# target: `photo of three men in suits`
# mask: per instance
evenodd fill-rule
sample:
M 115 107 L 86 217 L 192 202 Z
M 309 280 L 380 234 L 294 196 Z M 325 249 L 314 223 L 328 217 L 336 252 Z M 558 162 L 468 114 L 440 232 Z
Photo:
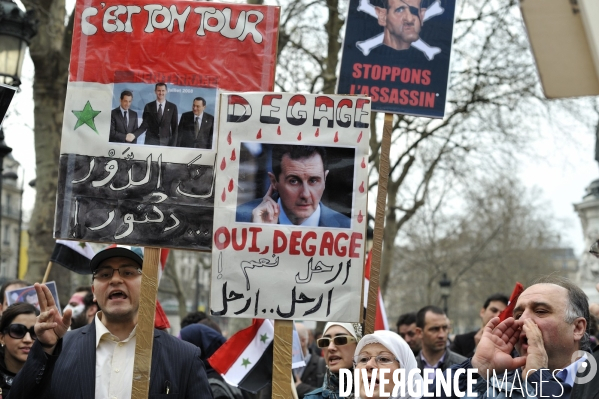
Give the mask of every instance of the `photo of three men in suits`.
M 212 148 L 214 124 L 214 117 L 206 112 L 206 100 L 201 97 L 193 98 L 192 111 L 183 113 L 179 122 L 178 117 L 178 109 L 176 104 L 166 100 L 167 87 L 166 83 L 156 83 L 155 90 L 156 100 L 146 103 L 143 110 L 142 123 L 138 126 L 137 112 L 130 109 L 134 94 L 128 90 L 124 90 L 120 96 L 120 105 L 111 111 L 111 125 L 109 138 L 110 142 L 193 148 L 208 149 Z M 141 143 L 137 143 L 138 138 L 145 132 L 145 140 Z

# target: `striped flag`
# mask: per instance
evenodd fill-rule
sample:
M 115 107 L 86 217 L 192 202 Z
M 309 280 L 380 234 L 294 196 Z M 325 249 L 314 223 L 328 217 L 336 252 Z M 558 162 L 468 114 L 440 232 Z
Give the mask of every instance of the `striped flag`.
M 389 330 L 389 327 L 386 313 L 382 295 L 381 291 L 379 286 L 378 291 L 376 313 L 374 330 Z M 367 308 L 368 295 L 371 263 L 372 253 L 372 249 L 368 255 L 365 270 L 364 297 L 364 307 Z
M 269 319 L 254 319 L 251 326 L 236 333 L 215 352 L 208 360 L 211 366 L 222 375 L 226 382 L 249 392 L 256 393 L 272 381 L 274 325 Z
M 91 274 L 90 261 L 96 253 L 87 242 L 82 242 L 63 240 L 56 240 L 56 245 L 50 258 L 51 262 L 58 264 L 78 274 Z

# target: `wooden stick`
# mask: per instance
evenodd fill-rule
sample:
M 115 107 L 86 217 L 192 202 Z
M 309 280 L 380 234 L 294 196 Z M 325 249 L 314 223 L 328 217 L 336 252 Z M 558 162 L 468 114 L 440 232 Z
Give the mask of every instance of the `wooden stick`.
M 142 270 L 141 292 L 136 335 L 136 341 L 132 389 L 132 399 L 147 399 L 149 390 L 154 331 L 154 322 L 157 290 L 158 286 L 158 271 L 160 255 L 160 248 L 144 248 L 144 258 Z
M 45 284 L 47 281 L 52 268 L 52 261 L 49 261 L 47 266 L 45 274 L 42 281 L 42 284 Z
M 272 391 L 272 399 L 289 399 L 289 379 L 292 372 L 292 355 L 293 321 L 287 320 L 275 320 L 274 328 L 275 330 L 273 354 L 273 368 Z
M 393 119 L 393 114 L 387 113 L 385 114 L 379 166 L 379 175 L 377 201 L 373 239 L 372 258 L 370 273 L 370 277 L 366 315 L 365 334 L 371 334 L 374 330 L 376 310 L 378 303 L 378 295 L 380 271 L 381 258 L 387 198 L 387 189 L 390 167 L 390 161 L 389 156 L 390 150 Z

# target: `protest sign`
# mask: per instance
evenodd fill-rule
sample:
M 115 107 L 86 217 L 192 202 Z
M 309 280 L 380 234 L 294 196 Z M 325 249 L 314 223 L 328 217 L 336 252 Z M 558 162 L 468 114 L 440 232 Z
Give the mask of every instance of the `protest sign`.
M 342 94 L 360 94 L 372 97 L 372 110 L 383 112 L 442 118 L 444 114 L 447 90 L 455 8 L 455 0 L 350 0 L 337 93 Z
M 273 90 L 279 8 L 275 7 L 167 0 L 140 5 L 129 0 L 77 1 L 68 87 L 63 124 L 55 228 L 55 238 L 148 246 L 173 247 L 206 250 L 210 248 L 212 231 L 214 167 L 218 126 L 218 89 L 237 90 Z
M 211 300 L 211 314 L 220 316 L 286 319 L 356 321 L 360 319 L 362 278 L 366 228 L 368 177 L 368 145 L 370 114 L 370 99 L 361 97 L 281 93 L 224 93 L 221 98 L 219 150 L 216 173 Z
M 34 306 L 39 310 L 39 306 L 38 297 L 35 290 L 33 285 L 12 290 L 5 293 L 7 302 L 9 306 L 16 303 L 24 302 L 29 303 Z M 62 312 L 55 282 L 53 281 L 45 283 L 52 295 L 56 304 L 58 311 L 62 313 Z

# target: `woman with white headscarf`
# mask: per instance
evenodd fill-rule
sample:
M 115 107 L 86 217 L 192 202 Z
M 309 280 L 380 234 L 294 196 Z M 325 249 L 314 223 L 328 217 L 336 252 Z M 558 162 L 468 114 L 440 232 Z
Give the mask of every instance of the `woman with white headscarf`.
M 379 398 L 378 369 L 387 369 L 391 372 L 385 376 L 388 382 L 384 388 L 385 392 L 392 393 L 394 386 L 392 375 L 396 369 L 403 369 L 403 379 L 405 387 L 404 396 L 400 389 L 392 399 L 420 399 L 423 391 L 423 380 L 421 376 L 413 353 L 407 343 L 395 332 L 381 330 L 364 336 L 357 345 L 354 358 L 354 368 L 359 371 L 360 379 L 362 375 L 362 369 L 366 369 L 369 383 L 374 384 L 373 395 L 367 397 L 365 384 L 360 380 L 360 392 L 355 394 L 358 398 Z M 377 369 L 377 377 L 375 381 L 371 380 L 373 369 Z M 410 390 L 407 384 L 411 384 Z M 410 391 L 416 395 L 411 395 Z
M 321 338 L 317 340 L 317 347 L 322 348 L 326 366 L 326 371 L 323 386 L 305 395 L 303 399 L 337 399 L 344 398 L 353 399 L 355 395 L 344 396 L 340 396 L 339 391 L 339 369 L 348 369 L 353 372 L 353 357 L 356 346 L 361 336 L 361 327 L 357 333 L 352 323 L 339 323 L 331 322 L 326 324 Z

